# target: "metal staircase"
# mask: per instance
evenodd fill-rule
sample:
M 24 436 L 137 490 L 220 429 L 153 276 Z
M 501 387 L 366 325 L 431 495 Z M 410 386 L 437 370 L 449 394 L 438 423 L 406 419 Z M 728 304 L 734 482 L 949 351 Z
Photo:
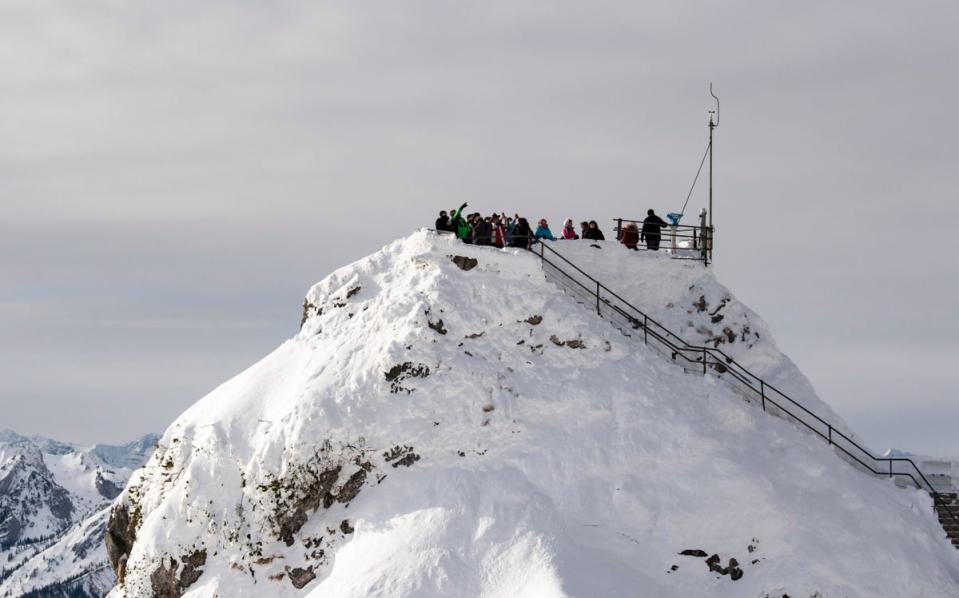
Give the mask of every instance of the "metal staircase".
M 959 550 L 959 500 L 956 492 L 945 492 L 927 478 L 912 459 L 905 457 L 878 457 L 828 422 L 741 365 L 720 349 L 690 344 L 585 272 L 546 243 L 537 241 L 529 250 L 539 257 L 546 273 L 554 282 L 609 321 L 625 335 L 639 339 L 688 372 L 711 375 L 731 386 L 749 402 L 758 403 L 765 412 L 793 422 L 827 442 L 839 455 L 856 467 L 874 475 L 896 479 L 897 483 L 911 484 L 929 493 L 940 522 L 953 545 Z

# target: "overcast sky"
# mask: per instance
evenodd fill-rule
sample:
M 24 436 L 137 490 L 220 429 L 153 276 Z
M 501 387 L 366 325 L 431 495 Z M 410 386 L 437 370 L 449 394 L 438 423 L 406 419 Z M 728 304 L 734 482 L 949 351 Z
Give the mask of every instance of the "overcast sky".
M 190 404 L 273 349 L 296 330 L 305 289 L 324 275 L 435 219 L 435 211 L 468 201 L 475 210 L 522 212 L 532 217 L 598 219 L 609 233 L 611 218 L 679 210 L 705 145 L 710 79 L 723 103 L 716 143 L 716 271 L 722 281 L 769 322 L 781 348 L 799 364 L 824 398 L 876 449 L 900 448 L 959 457 L 959 284 L 957 184 L 959 3 L 947 2 L 532 2 L 170 2 L 17 0 L 0 3 L 0 427 L 78 442 L 121 441 L 164 428 Z M 686 212 L 696 212 L 706 199 L 702 186 Z

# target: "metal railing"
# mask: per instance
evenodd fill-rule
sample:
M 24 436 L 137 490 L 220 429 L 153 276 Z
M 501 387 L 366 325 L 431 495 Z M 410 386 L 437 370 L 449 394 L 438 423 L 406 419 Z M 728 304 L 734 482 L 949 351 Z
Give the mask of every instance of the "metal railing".
M 641 335 L 644 342 L 680 365 L 686 371 L 700 372 L 704 375 L 714 375 L 731 385 L 750 402 L 758 402 L 764 411 L 795 422 L 814 433 L 852 463 L 875 475 L 886 477 L 908 478 L 916 487 L 928 491 L 936 505 L 949 506 L 945 500 L 911 459 L 904 457 L 877 457 L 846 434 L 740 364 L 735 359 L 716 347 L 700 346 L 691 344 L 627 301 L 581 269 L 546 243 L 536 242 L 530 250 L 539 257 L 547 272 L 554 271 L 558 276 L 557 282 L 595 308 L 598 315 L 608 319 L 627 336 Z M 943 509 L 940 513 L 946 513 L 958 523 L 959 517 L 952 509 Z
M 654 243 L 658 249 L 669 253 L 672 259 L 681 259 L 701 261 L 707 266 L 712 260 L 712 253 L 715 231 L 706 226 L 678 225 L 667 224 L 657 236 L 654 232 L 654 238 L 658 238 L 658 243 Z M 615 218 L 615 239 L 621 240 L 623 232 L 627 230 L 624 226 L 634 225 L 636 234 L 641 236 L 643 221 L 620 218 Z M 652 249 L 637 238 L 639 242 L 636 249 L 640 251 Z

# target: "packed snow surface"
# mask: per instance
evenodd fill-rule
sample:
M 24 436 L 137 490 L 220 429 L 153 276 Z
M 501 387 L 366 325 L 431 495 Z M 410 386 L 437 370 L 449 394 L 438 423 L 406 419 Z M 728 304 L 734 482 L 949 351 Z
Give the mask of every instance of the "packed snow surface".
M 864 475 L 836 456 L 828 446 L 786 421 L 766 415 L 713 377 L 691 375 L 615 328 L 549 281 L 537 257 L 525 251 L 474 247 L 424 230 L 328 276 L 307 293 L 302 330 L 268 356 L 198 402 L 169 427 L 149 464 L 135 474 L 115 509 L 110 532 L 133 549 L 116 555 L 123 579 L 110 596 L 337 596 L 506 596 L 919 597 L 959 595 L 959 553 L 948 544 L 926 494 Z M 690 330 L 691 343 L 722 335 L 736 358 L 770 376 L 809 407 L 838 421 L 794 365 L 777 351 L 765 324 L 699 265 L 625 251 L 614 243 L 563 242 L 556 246 L 586 269 L 670 325 Z M 677 554 L 687 549 L 738 561 L 742 578 L 710 571 L 704 558 Z

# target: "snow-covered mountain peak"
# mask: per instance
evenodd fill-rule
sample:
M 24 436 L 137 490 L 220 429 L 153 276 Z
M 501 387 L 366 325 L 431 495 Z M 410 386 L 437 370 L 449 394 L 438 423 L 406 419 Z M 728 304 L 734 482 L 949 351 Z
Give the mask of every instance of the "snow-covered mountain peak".
M 29 437 L 5 429 L 0 434 L 0 596 L 16 596 L 45 587 L 53 588 L 69 579 L 97 570 L 97 574 L 79 585 L 69 585 L 75 596 L 81 587 L 96 592 L 112 585 L 112 573 L 104 568 L 106 556 L 102 543 L 102 532 L 106 519 L 105 509 L 120 492 L 132 472 L 146 460 L 148 448 L 158 437 L 149 435 L 124 447 L 117 447 L 112 460 L 104 460 L 95 448 L 83 447 L 39 436 Z M 99 517 L 99 529 L 87 520 L 93 516 Z
M 300 331 L 265 358 L 199 401 L 168 427 L 148 465 L 137 472 L 117 502 L 106 531 L 110 557 L 122 580 L 111 596 L 370 596 L 744 596 L 906 596 L 949 595 L 959 578 L 959 558 L 945 540 L 927 495 L 865 476 L 832 453 L 829 447 L 783 420 L 768 416 L 714 378 L 689 375 L 635 339 L 628 338 L 567 295 L 546 276 L 538 258 L 529 252 L 467 246 L 447 237 L 420 231 L 326 277 L 306 294 Z M 627 252 L 614 243 L 559 245 L 578 264 L 666 323 L 688 329 L 692 340 L 718 342 L 818 413 L 835 418 L 796 367 L 775 348 L 766 325 L 700 265 Z M 701 550 L 722 560 L 718 573 L 697 557 L 679 555 L 684 550 Z

